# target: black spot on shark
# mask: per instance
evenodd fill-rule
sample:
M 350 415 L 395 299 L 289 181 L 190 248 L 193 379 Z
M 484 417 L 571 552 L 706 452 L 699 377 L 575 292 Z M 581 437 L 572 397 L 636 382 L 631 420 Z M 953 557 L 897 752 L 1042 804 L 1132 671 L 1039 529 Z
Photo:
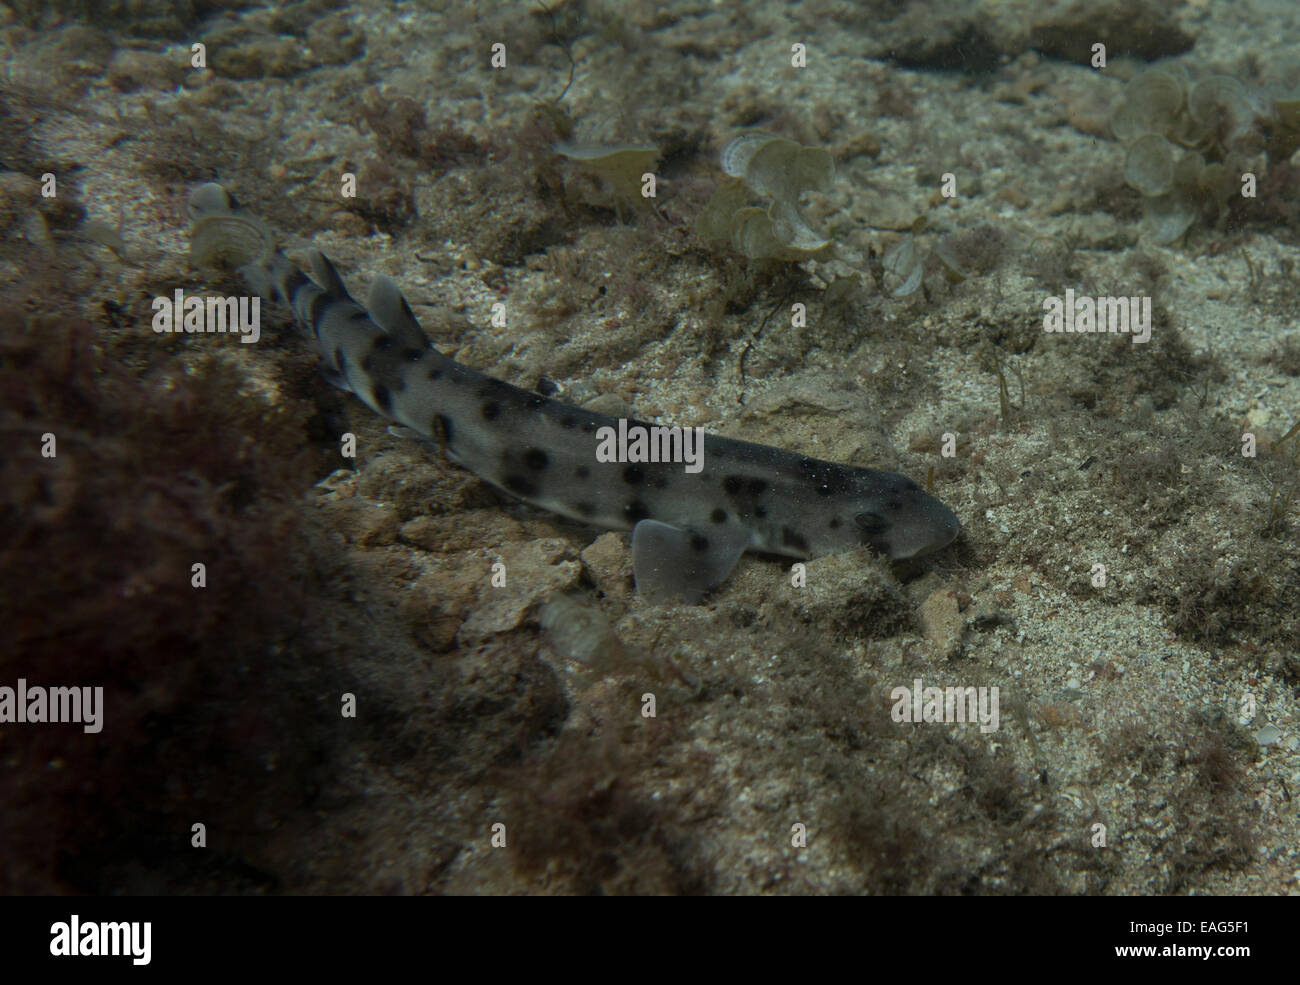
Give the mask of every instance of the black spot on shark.
M 512 493 L 525 498 L 535 497 L 539 489 L 537 483 L 529 477 L 516 474 L 507 474 L 503 480 L 503 486 Z

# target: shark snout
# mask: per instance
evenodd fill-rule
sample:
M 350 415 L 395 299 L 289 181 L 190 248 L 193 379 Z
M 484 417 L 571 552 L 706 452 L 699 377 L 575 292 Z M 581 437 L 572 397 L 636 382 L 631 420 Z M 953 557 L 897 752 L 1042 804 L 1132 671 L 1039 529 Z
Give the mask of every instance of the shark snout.
M 941 502 L 918 489 L 913 496 L 903 502 L 893 501 L 887 509 L 859 515 L 859 524 L 864 530 L 866 542 L 895 560 L 920 557 L 933 553 L 951 544 L 960 533 L 961 526 L 956 514 Z

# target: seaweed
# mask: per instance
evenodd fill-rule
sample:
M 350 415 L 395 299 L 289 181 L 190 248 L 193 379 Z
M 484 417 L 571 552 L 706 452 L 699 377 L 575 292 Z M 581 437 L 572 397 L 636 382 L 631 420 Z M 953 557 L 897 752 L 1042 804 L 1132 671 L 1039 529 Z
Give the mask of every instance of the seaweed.
M 644 789 L 654 772 L 656 737 L 663 727 L 650 720 L 642 727 L 607 724 L 605 733 L 592 737 L 567 733 L 514 768 L 500 772 L 498 779 L 504 791 L 507 841 L 517 873 L 528 880 L 558 881 L 560 890 L 589 894 L 659 894 L 696 895 L 710 891 L 714 880 L 682 817 L 682 793 L 651 794 Z
M 1283 166 L 1300 143 L 1300 102 L 1252 94 L 1234 77 L 1216 74 L 1194 81 L 1186 68 L 1176 62 L 1145 69 L 1127 85 L 1124 96 L 1110 118 L 1111 133 L 1126 146 L 1124 176 L 1127 183 L 1143 195 L 1147 221 L 1155 241 L 1164 245 L 1178 240 L 1199 218 L 1213 212 L 1220 223 L 1226 218 L 1229 204 L 1243 194 L 1256 195 L 1243 189 L 1246 176 L 1255 172 L 1261 153 L 1274 166 Z
M 623 206 L 646 208 L 652 199 L 643 192 L 645 175 L 650 173 L 660 153 L 657 147 L 649 145 L 615 145 L 581 144 L 561 140 L 553 146 L 556 153 L 573 162 L 579 168 L 596 177 L 608 188 L 612 204 L 621 219 Z
M 197 820 L 220 832 L 221 850 L 187 870 L 200 882 L 225 872 L 225 885 L 266 890 L 279 880 L 255 860 L 265 845 L 268 822 L 308 798 L 329 750 L 328 736 L 302 718 L 300 665 L 283 645 L 296 633 L 304 602 L 294 564 L 300 546 L 297 499 L 308 480 L 307 459 L 296 442 L 305 413 L 298 404 L 276 407 L 245 392 L 242 377 L 221 360 L 200 360 L 188 370 L 160 347 L 146 369 L 129 369 L 105 351 L 95 326 L 74 316 L 59 298 L 27 299 L 35 313 L 0 308 L 0 427 L 9 443 L 0 481 L 0 619 L 7 628 L 0 680 L 104 688 L 104 733 L 90 736 L 71 726 L 8 729 L 0 796 L 8 806 L 0 822 L 0 889 L 7 893 L 118 892 L 167 886 Z M 258 655 L 257 687 L 251 689 L 246 656 Z M 206 588 L 192 584 L 194 563 L 206 565 Z M 54 456 L 41 454 L 51 435 Z
M 1270 489 L 1269 499 L 1262 531 L 1263 536 L 1267 538 L 1281 537 L 1290 533 L 1289 521 L 1295 507 L 1297 496 L 1300 492 L 1300 437 L 1300 422 L 1296 422 L 1285 435 L 1274 443 L 1272 451 L 1280 460 L 1280 466 L 1271 472 L 1269 479 Z M 1288 441 L 1293 442 L 1288 452 L 1282 448 Z
M 1127 720 L 1112 732 L 1102 751 L 1110 770 L 1125 764 L 1134 772 L 1127 785 L 1139 793 L 1160 776 L 1169 779 L 1149 805 L 1139 798 L 1138 808 L 1155 822 L 1137 825 L 1125 835 L 1129 852 L 1143 852 L 1158 881 L 1151 892 L 1168 895 L 1184 890 L 1207 871 L 1244 868 L 1252 862 L 1259 833 L 1258 810 L 1245 784 L 1247 768 L 1256 756 L 1256 745 L 1243 728 L 1230 721 L 1218 708 L 1183 713 L 1154 727 L 1148 713 Z
M 696 221 L 696 234 L 706 242 L 728 245 L 749 259 L 772 259 L 792 261 L 825 257 L 832 242 L 811 228 L 799 210 L 799 197 L 806 191 L 828 192 L 835 178 L 834 162 L 828 152 L 752 129 L 736 135 L 723 149 L 720 160 L 723 170 L 731 179 L 719 187 Z M 756 199 L 768 202 L 766 208 L 748 204 Z

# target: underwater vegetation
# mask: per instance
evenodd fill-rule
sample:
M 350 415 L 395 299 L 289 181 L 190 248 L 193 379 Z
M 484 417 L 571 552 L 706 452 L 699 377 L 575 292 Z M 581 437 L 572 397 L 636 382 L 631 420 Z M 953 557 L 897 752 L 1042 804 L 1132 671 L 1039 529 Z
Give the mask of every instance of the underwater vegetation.
M 928 216 L 921 215 L 913 224 L 910 230 L 884 251 L 882 259 L 883 272 L 891 295 L 896 298 L 907 298 L 922 288 L 926 274 L 939 274 L 948 284 L 959 284 L 974 275 L 987 273 L 995 268 L 1008 246 L 1008 235 L 996 226 L 984 224 L 960 233 L 939 234 L 930 232 Z
M 66 299 L 46 300 L 47 310 L 33 312 L 9 303 L 0 309 L 0 426 L 12 444 L 0 467 L 0 612 L 7 643 L 0 652 L 0 680 L 103 685 L 105 743 L 73 726 L 5 728 L 5 768 L 0 773 L 1 893 L 161 891 L 170 885 L 270 888 L 277 879 L 248 860 L 257 854 L 275 815 L 296 809 L 310 789 L 329 735 L 320 744 L 287 738 L 302 722 L 286 682 L 301 671 L 266 654 L 295 631 L 303 596 L 293 563 L 300 491 L 310 472 L 298 442 L 306 417 L 296 403 L 275 408 L 244 392 L 241 376 L 215 360 L 186 369 L 165 354 L 144 370 L 128 368 Z M 214 833 L 210 853 L 190 852 L 190 826 L 199 819 Z M 254 686 L 240 652 L 263 654 Z M 206 566 L 206 587 L 194 587 L 194 563 Z M 54 455 L 42 455 L 43 435 L 52 435 Z
M 559 141 L 554 148 L 557 154 L 573 162 L 577 167 L 599 179 L 607 189 L 615 209 L 621 215 L 623 206 L 643 206 L 651 200 L 641 194 L 643 176 L 652 171 L 655 161 L 660 155 L 659 149 L 653 146 L 633 145 L 608 146 L 593 144 L 576 144 L 566 141 Z
M 1300 99 L 1282 99 L 1253 94 L 1233 76 L 1215 74 L 1196 81 L 1184 65 L 1172 63 L 1143 70 L 1128 85 L 1109 122 L 1114 136 L 1126 145 L 1124 180 L 1143 195 L 1147 221 L 1155 241 L 1165 245 L 1178 239 L 1201 217 L 1222 221 L 1230 203 L 1255 181 L 1255 168 L 1262 155 L 1272 167 L 1284 165 L 1300 143 Z
M 813 230 L 800 211 L 799 198 L 806 191 L 827 192 L 835 179 L 834 161 L 828 151 L 758 131 L 738 133 L 724 148 L 720 157 L 722 169 L 731 179 L 717 190 L 696 221 L 696 233 L 707 242 L 728 245 L 746 258 L 796 261 L 823 257 L 832 241 Z M 756 199 L 767 203 L 765 207 L 752 204 Z

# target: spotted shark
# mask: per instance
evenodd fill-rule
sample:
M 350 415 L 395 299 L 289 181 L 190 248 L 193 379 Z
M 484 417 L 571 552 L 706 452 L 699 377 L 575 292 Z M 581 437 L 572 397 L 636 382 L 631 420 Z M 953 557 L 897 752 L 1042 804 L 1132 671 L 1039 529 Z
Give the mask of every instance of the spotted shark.
M 725 579 L 746 550 L 804 560 L 866 546 L 893 559 L 919 558 L 948 546 L 960 532 L 959 520 L 947 506 L 904 475 L 833 463 L 764 445 L 699 433 L 703 442 L 696 469 L 683 468 L 682 462 L 614 460 L 600 448 L 612 434 L 676 432 L 639 421 L 622 420 L 527 391 L 453 361 L 430 343 L 393 280 L 376 276 L 364 305 L 353 300 L 332 263 L 317 251 L 309 256 L 310 277 L 278 249 L 267 228 L 218 184 L 207 183 L 190 193 L 191 255 L 198 264 L 236 269 L 253 292 L 288 307 L 319 353 L 325 376 L 381 415 L 440 448 L 449 460 L 527 503 L 597 527 L 631 531 L 632 566 L 638 591 L 655 604 L 678 598 L 696 604 Z

